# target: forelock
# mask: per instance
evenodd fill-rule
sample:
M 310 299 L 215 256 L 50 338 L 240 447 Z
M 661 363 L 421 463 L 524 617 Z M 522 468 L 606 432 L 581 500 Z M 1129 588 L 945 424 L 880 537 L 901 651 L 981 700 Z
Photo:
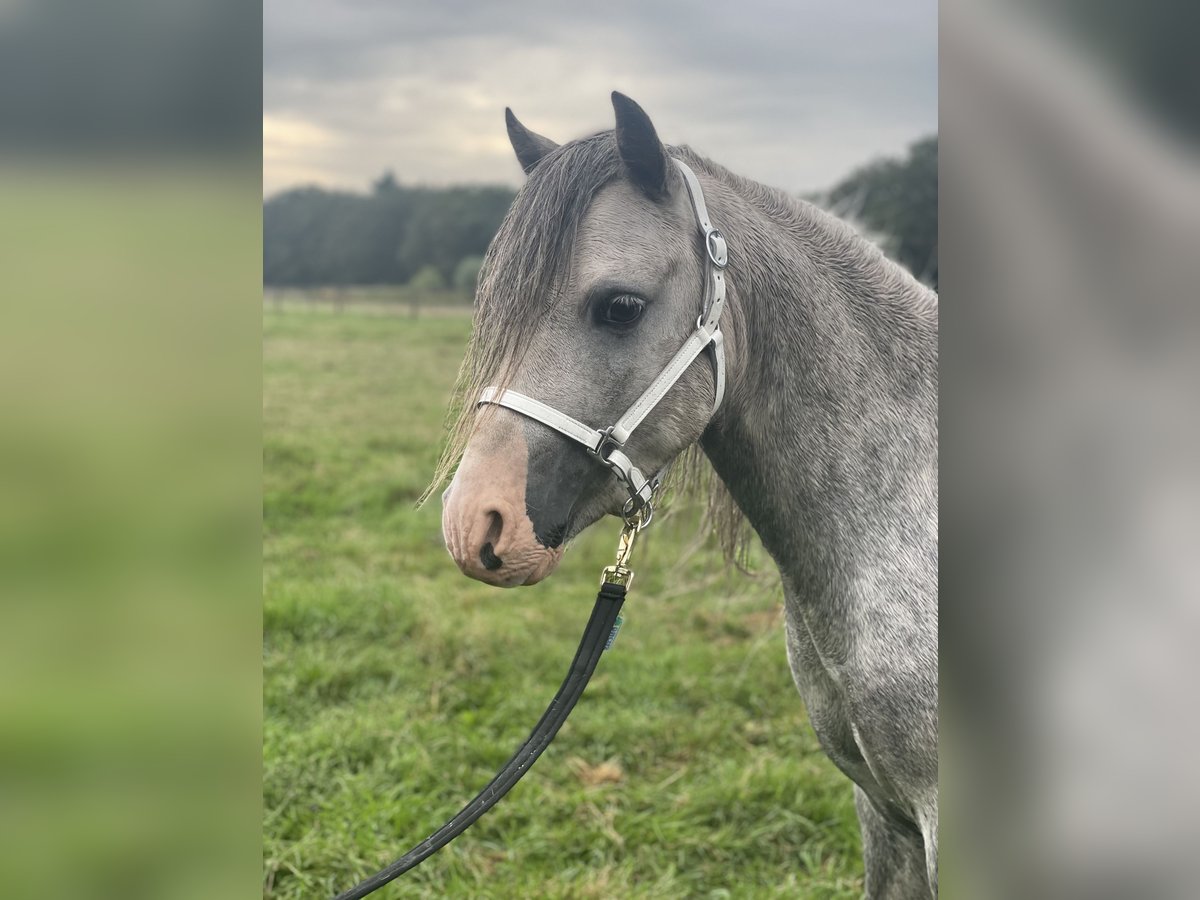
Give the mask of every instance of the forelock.
M 621 173 L 621 164 L 612 130 L 562 145 L 540 161 L 518 193 L 485 256 L 476 299 L 475 326 L 519 332 L 513 336 L 518 343 L 529 335 L 523 326 L 533 327 L 548 309 L 561 286 L 569 278 L 576 238 L 582 221 L 595 196 Z M 493 364 L 509 361 L 492 359 Z

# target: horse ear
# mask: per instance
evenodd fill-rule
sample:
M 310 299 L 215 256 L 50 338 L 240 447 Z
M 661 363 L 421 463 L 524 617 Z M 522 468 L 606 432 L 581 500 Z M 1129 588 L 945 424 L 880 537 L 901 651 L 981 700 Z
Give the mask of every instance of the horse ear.
M 612 97 L 616 118 L 615 134 L 620 155 L 632 179 L 646 195 L 655 200 L 665 197 L 668 192 L 668 162 L 666 149 L 661 142 L 651 121 L 643 109 L 634 100 L 614 90 Z
M 508 136 L 518 159 L 525 173 L 529 174 L 543 157 L 558 147 L 556 143 L 545 137 L 527 129 L 517 119 L 510 108 L 506 107 L 505 116 Z

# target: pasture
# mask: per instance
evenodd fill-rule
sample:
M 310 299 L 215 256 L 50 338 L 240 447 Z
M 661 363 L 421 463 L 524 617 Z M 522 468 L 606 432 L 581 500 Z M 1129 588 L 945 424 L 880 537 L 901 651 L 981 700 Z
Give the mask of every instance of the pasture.
M 569 662 L 619 531 L 616 519 L 601 522 L 575 542 L 555 575 L 535 587 L 503 592 L 461 576 L 442 546 L 439 501 L 415 510 L 437 456 L 446 404 L 471 324 L 465 311 L 423 316 L 290 303 L 264 306 L 264 544 L 264 814 L 263 897 L 326 898 L 384 865 L 437 827 L 490 778 L 537 720 Z M 754 580 L 730 571 L 710 542 L 699 540 L 697 512 L 678 507 L 641 537 L 633 563 L 637 576 L 620 634 L 570 720 L 530 774 L 492 811 L 446 849 L 377 895 L 381 897 L 583 898 L 758 897 L 848 898 L 862 896 L 860 849 L 850 784 L 821 753 L 787 669 L 778 583 L 760 553 Z

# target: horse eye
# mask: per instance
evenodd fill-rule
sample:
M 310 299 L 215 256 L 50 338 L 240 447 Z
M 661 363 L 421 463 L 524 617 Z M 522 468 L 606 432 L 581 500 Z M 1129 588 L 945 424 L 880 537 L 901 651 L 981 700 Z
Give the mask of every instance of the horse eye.
M 601 324 L 622 326 L 632 324 L 641 316 L 646 303 L 641 299 L 632 295 L 624 294 L 612 297 L 600 306 L 598 310 L 598 319 Z

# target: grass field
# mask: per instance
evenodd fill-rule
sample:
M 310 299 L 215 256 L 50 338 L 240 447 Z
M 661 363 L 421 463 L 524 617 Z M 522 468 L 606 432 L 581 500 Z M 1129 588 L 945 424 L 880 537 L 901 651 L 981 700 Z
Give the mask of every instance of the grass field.
M 465 315 L 413 318 L 268 304 L 264 313 L 264 898 L 322 898 L 371 873 L 432 831 L 488 780 L 535 723 L 568 664 L 619 530 L 615 520 L 602 521 L 577 541 L 554 576 L 537 586 L 504 592 L 460 575 L 441 544 L 439 503 L 413 509 L 436 460 L 445 404 L 470 327 Z M 697 522 L 681 509 L 645 534 L 634 563 L 639 577 L 625 609 L 625 625 L 568 724 L 525 780 L 459 840 L 377 896 L 386 897 L 767 897 L 840 898 L 861 896 L 860 852 L 850 784 L 821 753 L 787 671 L 777 582 L 731 574 L 710 546 L 686 556 Z

